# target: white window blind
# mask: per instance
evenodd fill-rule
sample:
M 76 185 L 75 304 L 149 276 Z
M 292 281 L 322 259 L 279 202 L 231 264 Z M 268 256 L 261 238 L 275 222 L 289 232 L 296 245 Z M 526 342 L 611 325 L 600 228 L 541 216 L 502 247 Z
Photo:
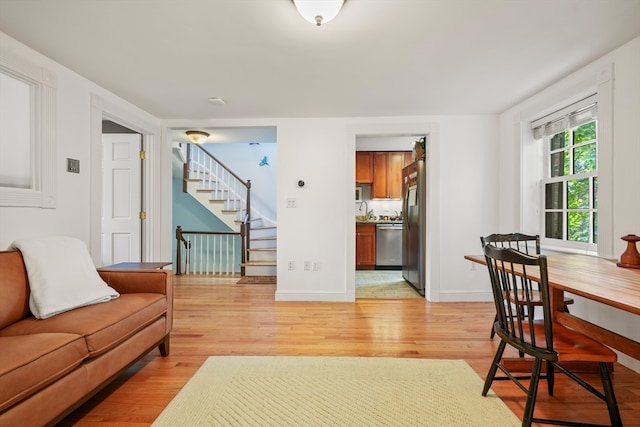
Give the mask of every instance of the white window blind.
M 597 95 L 593 95 L 539 119 L 533 121 L 531 125 L 536 139 L 540 139 L 545 137 L 552 136 L 566 129 L 579 126 L 592 120 L 597 116 Z

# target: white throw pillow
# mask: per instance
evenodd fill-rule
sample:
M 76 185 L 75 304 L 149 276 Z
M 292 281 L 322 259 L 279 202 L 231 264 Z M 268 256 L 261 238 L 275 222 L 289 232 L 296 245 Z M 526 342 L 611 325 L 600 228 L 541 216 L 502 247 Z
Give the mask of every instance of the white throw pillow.
M 105 283 L 98 274 L 84 242 L 75 238 L 63 236 L 50 236 L 43 237 L 15 240 L 9 248 L 18 249 L 22 254 L 27 272 L 31 292 L 29 304 L 32 313 L 36 318 L 44 319 L 69 310 L 88 305 L 106 302 L 119 297 L 119 293 Z

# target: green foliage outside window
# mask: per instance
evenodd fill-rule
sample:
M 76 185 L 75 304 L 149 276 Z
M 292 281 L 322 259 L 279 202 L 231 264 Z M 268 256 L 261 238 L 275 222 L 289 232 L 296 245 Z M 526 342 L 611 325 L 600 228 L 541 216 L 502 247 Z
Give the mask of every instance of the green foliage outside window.
M 596 121 L 592 121 L 572 129 L 567 129 L 552 136 L 549 141 L 549 177 L 561 179 L 555 182 L 545 184 L 545 208 L 547 212 L 545 216 L 546 237 L 584 243 L 597 242 L 597 175 L 597 134 Z M 563 234 L 563 216 L 565 231 Z

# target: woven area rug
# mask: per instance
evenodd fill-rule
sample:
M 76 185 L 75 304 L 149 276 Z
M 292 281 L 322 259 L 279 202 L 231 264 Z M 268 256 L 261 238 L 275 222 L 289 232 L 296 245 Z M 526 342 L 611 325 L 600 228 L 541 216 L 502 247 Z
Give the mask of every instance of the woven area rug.
M 410 426 L 484 427 L 520 426 L 521 422 L 492 391 L 485 397 L 481 396 L 483 381 L 465 361 L 365 357 L 219 356 L 209 358 L 154 422 L 153 427 L 174 426 Z
M 276 284 L 276 276 L 244 276 L 235 284 Z
M 355 293 L 357 299 L 363 298 L 386 299 L 405 299 L 424 298 L 405 281 L 398 281 L 400 282 L 389 283 L 381 285 L 361 286 L 356 288 Z

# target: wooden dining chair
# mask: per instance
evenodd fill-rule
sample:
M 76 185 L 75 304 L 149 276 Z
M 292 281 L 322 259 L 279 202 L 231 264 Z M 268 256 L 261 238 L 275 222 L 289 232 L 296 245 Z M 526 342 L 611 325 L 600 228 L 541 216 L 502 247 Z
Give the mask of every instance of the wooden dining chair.
M 617 359 L 616 353 L 603 344 L 587 336 L 553 321 L 551 316 L 546 255 L 528 255 L 510 248 L 501 248 L 488 243 L 483 248 L 488 268 L 497 317 L 494 327 L 496 333 L 501 340 L 486 378 L 482 394 L 486 396 L 494 380 L 513 380 L 527 395 L 523 417 L 522 426 L 529 426 L 533 423 L 556 424 L 574 426 L 596 426 L 591 424 L 562 420 L 543 419 L 534 417 L 534 413 L 539 381 L 546 378 L 549 395 L 553 396 L 554 378 L 556 369 L 602 400 L 607 403 L 611 426 L 621 426 L 622 422 L 616 400 L 608 364 L 613 364 Z M 528 388 L 520 381 L 523 377 L 519 377 L 510 372 L 501 361 L 507 344 L 533 358 L 533 365 Z M 593 362 L 598 363 L 603 393 L 579 377 L 566 366 L 566 362 Z M 521 316 L 516 307 L 525 306 L 532 311 L 534 298 L 540 301 L 543 317 L 535 320 L 533 316 Z M 528 275 L 540 277 L 539 297 L 533 295 L 526 283 L 530 280 Z M 546 366 L 546 374 L 541 373 L 543 361 Z M 496 376 L 498 369 L 506 375 Z
M 540 254 L 540 239 L 539 235 L 530 235 L 519 233 L 507 233 L 503 234 L 493 234 L 480 238 L 482 247 L 489 243 L 495 246 L 505 248 L 511 248 L 526 254 Z M 532 305 L 534 308 L 540 306 L 539 288 L 532 292 Z M 569 312 L 568 306 L 574 303 L 573 299 L 569 297 L 564 297 L 564 312 Z M 493 339 L 495 335 L 495 332 L 492 325 L 490 334 L 490 338 Z M 522 315 L 528 315 L 523 307 L 519 307 L 522 311 Z M 534 314 L 532 309 L 532 315 Z

